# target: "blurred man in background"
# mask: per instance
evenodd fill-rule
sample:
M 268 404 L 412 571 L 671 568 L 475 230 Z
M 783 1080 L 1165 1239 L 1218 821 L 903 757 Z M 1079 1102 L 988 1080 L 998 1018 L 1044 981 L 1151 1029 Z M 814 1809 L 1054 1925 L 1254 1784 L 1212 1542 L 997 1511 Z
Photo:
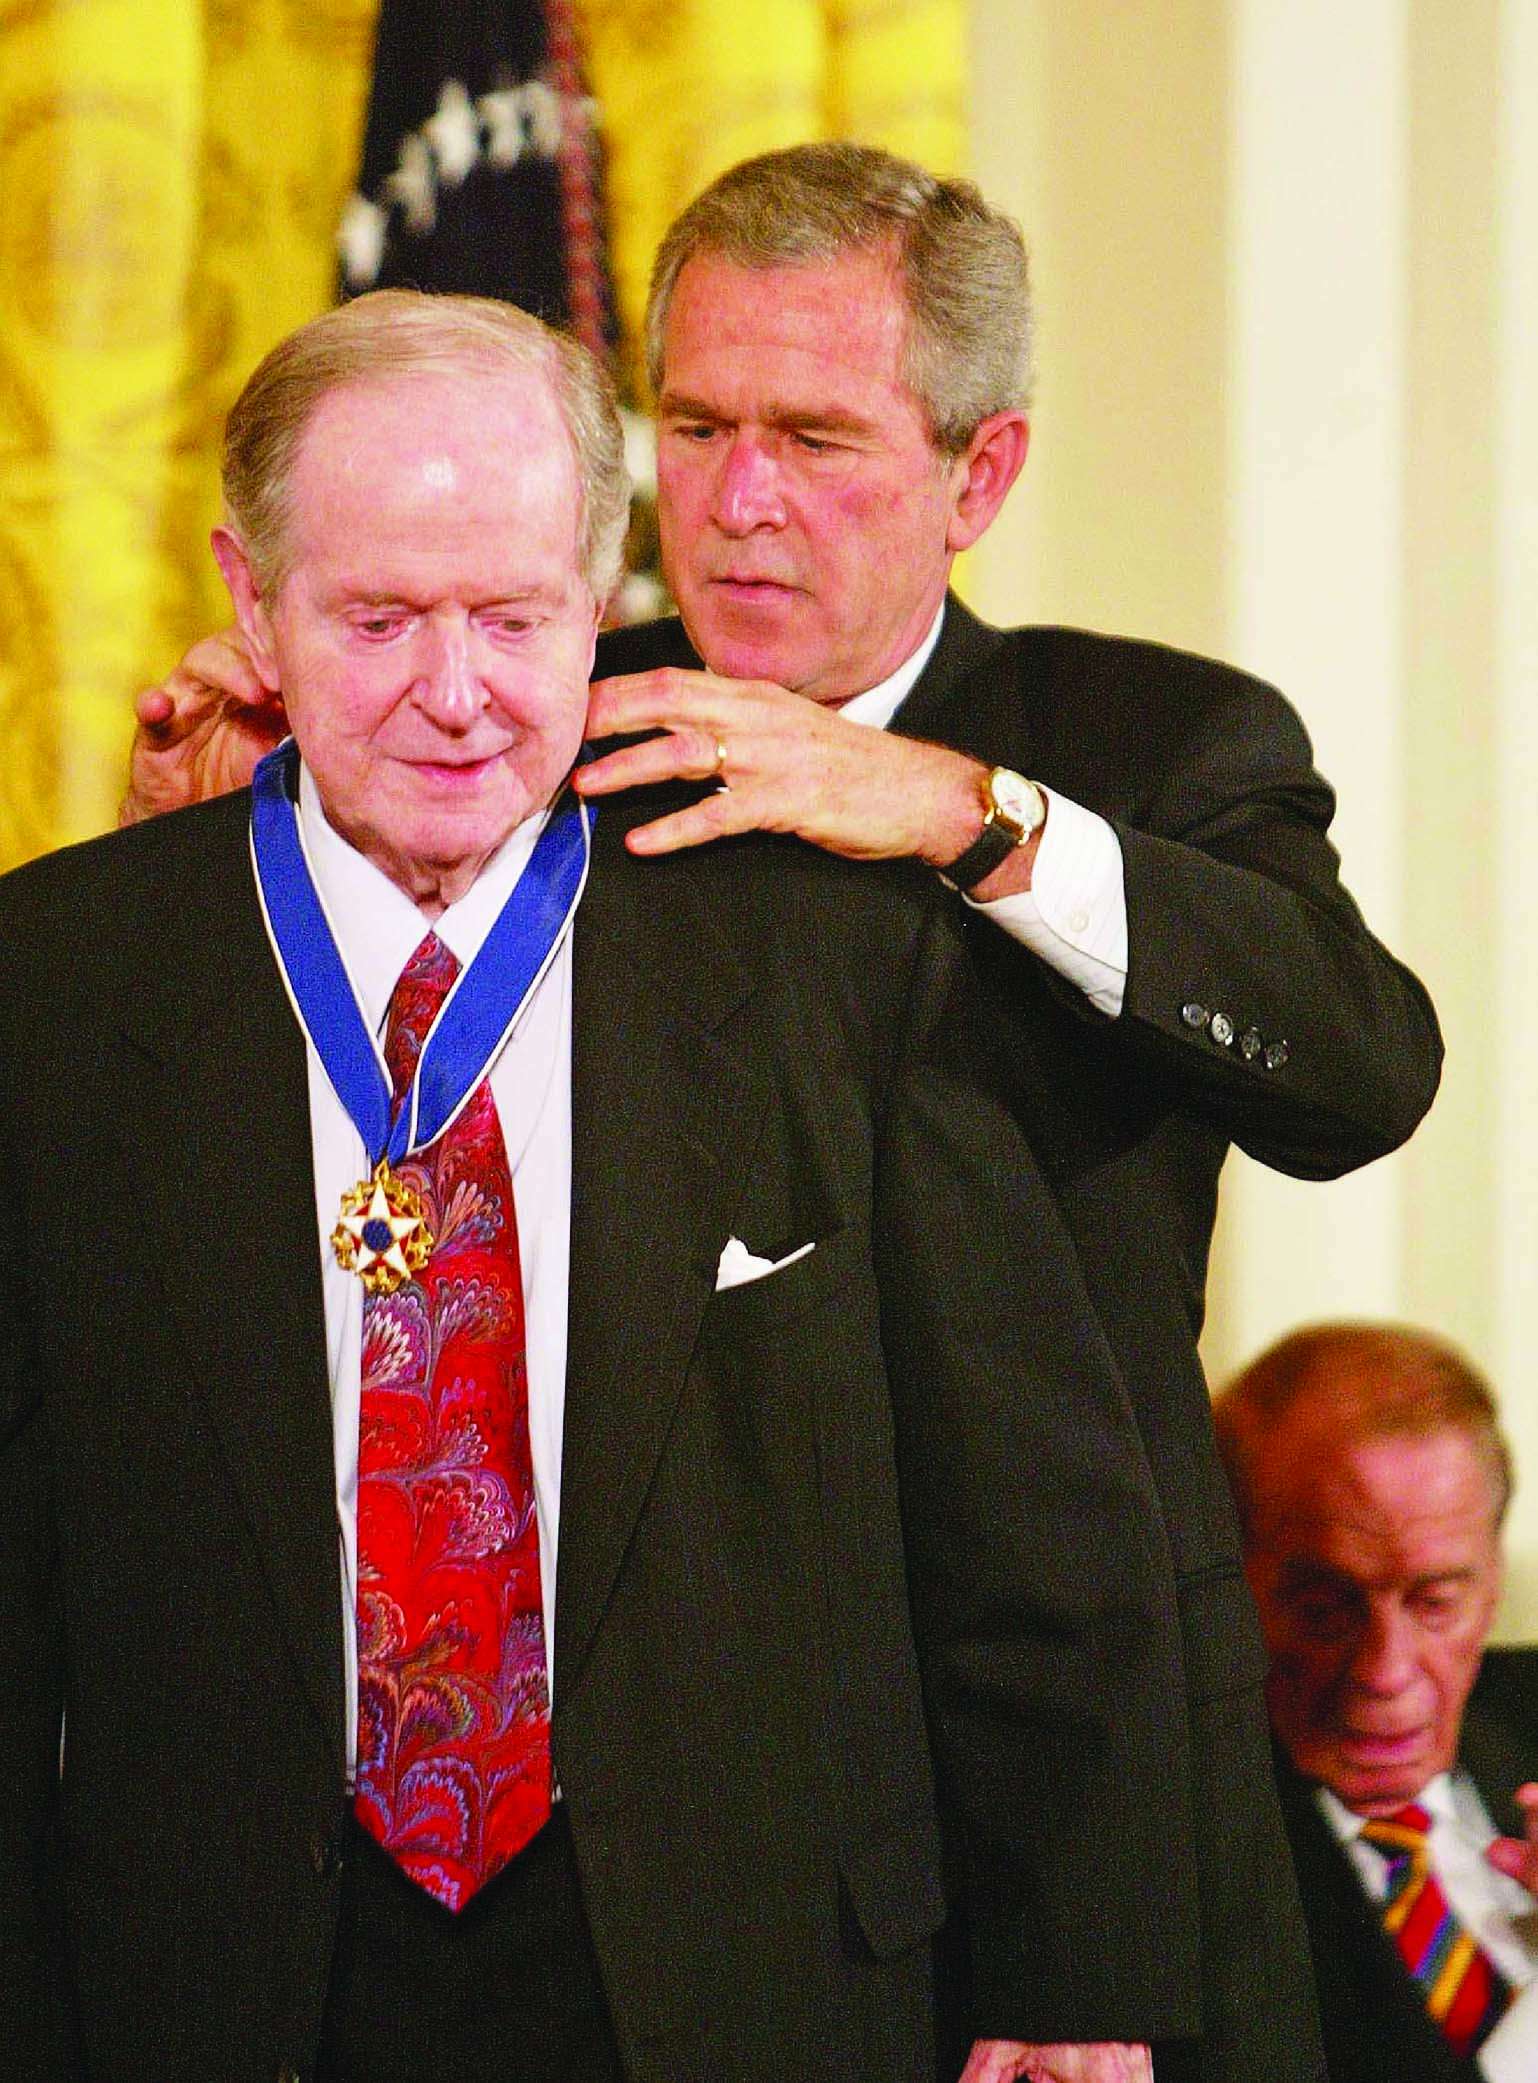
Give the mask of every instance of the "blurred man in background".
M 1311 1936 L 1332 2083 L 1529 2083 L 1538 2072 L 1538 1791 L 1526 1782 L 1538 1767 L 1538 1656 L 1529 1650 L 1485 1651 L 1502 1581 L 1500 1530 L 1511 1487 L 1510 1461 L 1489 1388 L 1458 1350 L 1424 1331 L 1338 1323 L 1296 1332 L 1260 1356 L 1216 1401 L 1217 1432 L 1240 1512 L 1248 1569 L 1269 1651 L 1268 1704 L 1282 1763 L 1283 1804 Z

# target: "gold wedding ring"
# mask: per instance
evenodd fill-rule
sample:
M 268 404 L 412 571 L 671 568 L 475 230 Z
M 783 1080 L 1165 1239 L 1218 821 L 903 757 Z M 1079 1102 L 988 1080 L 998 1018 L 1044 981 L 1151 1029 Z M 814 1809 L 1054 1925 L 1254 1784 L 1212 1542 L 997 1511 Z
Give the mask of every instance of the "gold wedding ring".
M 715 761 L 711 773 L 711 778 L 720 779 L 723 775 L 727 754 L 725 744 L 721 739 L 715 738 Z

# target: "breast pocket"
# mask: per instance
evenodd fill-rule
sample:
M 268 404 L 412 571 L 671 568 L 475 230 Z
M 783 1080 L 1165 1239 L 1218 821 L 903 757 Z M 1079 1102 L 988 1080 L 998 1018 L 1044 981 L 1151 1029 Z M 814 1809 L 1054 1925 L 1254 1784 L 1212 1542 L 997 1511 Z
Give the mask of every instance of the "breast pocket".
M 708 1309 L 707 1327 L 729 1335 L 749 1335 L 787 1326 L 819 1307 L 851 1282 L 869 1262 L 869 1233 L 863 1229 L 846 1227 L 814 1241 L 814 1247 L 780 1269 L 716 1292 Z

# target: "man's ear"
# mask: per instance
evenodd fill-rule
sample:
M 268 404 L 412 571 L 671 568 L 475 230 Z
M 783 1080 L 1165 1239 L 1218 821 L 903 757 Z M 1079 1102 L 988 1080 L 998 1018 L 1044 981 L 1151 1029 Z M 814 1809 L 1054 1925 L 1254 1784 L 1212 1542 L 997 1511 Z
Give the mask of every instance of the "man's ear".
M 947 549 L 954 553 L 971 547 L 989 527 L 1023 467 L 1029 444 L 1029 422 L 1023 411 L 1007 409 L 982 420 L 963 453 L 954 460 L 955 490 L 947 534 Z
M 236 617 L 259 680 L 269 693 L 280 694 L 281 682 L 273 639 L 271 615 L 256 578 L 246 547 L 239 536 L 223 523 L 211 532 L 211 547 L 232 600 Z
M 604 627 L 604 618 L 611 606 L 617 601 L 620 589 L 618 582 L 607 596 L 600 600 L 588 587 L 592 601 L 592 625 L 587 638 L 587 656 L 586 679 L 591 682 L 596 658 L 596 643 Z

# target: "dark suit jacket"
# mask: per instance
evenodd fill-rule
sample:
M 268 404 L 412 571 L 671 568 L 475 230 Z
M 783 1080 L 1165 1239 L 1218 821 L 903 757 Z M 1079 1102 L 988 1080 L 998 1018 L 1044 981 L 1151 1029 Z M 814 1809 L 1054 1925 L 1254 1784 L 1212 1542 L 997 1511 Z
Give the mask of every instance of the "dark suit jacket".
M 1478 2064 L 1455 2055 L 1430 2019 L 1345 1851 L 1317 1807 L 1313 1789 L 1282 1763 L 1279 1768 L 1288 1833 L 1293 1847 L 1312 1947 L 1331 2083 L 1479 2083 Z M 1488 1654 L 1465 1717 L 1459 1762 L 1470 1772 L 1499 1828 L 1520 1835 L 1521 1823 L 1512 1796 L 1538 1765 L 1538 1650 L 1491 1650 Z
M 862 870 L 773 839 L 664 863 L 632 862 L 609 809 L 576 930 L 572 1279 L 552 1742 L 606 1989 L 634 2083 L 915 2083 L 929 2072 L 928 1941 L 942 1914 L 942 1860 L 969 1913 L 979 2028 L 1044 2041 L 1188 2031 L 1188 1990 L 1166 1967 L 1195 1951 L 1186 1740 L 1169 1561 L 1141 1441 L 1045 1187 L 974 1060 L 990 1046 L 958 967 L 954 911 L 927 876 Z M 0 885 L 0 1891 L 0 2042 L 17 2083 L 83 2076 L 95 2083 L 251 2083 L 312 2061 L 336 1922 L 344 1715 L 333 1460 L 302 1048 L 254 904 L 242 795 L 32 864 Z M 813 1253 L 765 1283 L 714 1293 L 714 1270 L 730 1233 L 776 1257 L 815 1237 Z
M 1335 805 L 1295 713 L 1274 690 L 1230 668 L 1156 646 L 1058 628 L 989 629 L 951 599 L 938 647 L 893 727 L 1023 771 L 1109 819 L 1123 848 L 1130 954 L 1124 1010 L 1114 1023 L 986 920 L 967 918 L 973 957 L 1015 1036 L 1001 1080 L 1052 1181 L 1131 1394 L 1159 1495 L 1179 1586 L 1202 1866 L 1201 2046 L 1159 2050 L 1160 2083 L 1301 2083 L 1320 2074 L 1305 1942 L 1274 1797 L 1261 1686 L 1264 1664 L 1197 1350 L 1219 1171 L 1231 1139 L 1265 1162 L 1303 1177 L 1329 1177 L 1384 1153 L 1406 1137 L 1434 1095 L 1442 1052 L 1434 1015 L 1420 984 L 1373 939 L 1340 882 L 1327 830 Z M 610 635 L 600 646 L 600 674 L 694 661 L 678 623 Z M 1213 1037 L 1212 1013 L 1232 1022 L 1228 1046 Z M 1264 1045 L 1282 1042 L 1287 1060 L 1267 1069 Z M 1241 1038 L 1253 1028 L 1262 1048 L 1247 1057 Z M 1172 1951 L 1171 1978 L 1189 1973 Z

